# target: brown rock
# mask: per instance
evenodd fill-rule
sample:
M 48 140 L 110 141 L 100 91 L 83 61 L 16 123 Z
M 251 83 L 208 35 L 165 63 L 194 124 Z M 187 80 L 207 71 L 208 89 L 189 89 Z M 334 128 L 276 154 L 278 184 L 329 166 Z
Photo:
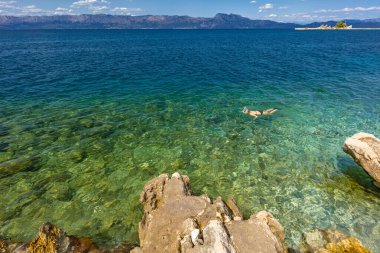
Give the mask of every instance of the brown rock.
M 270 222 L 262 218 L 263 213 L 259 213 L 255 216 L 251 216 L 250 220 L 242 221 L 237 221 L 227 224 L 227 227 L 232 239 L 233 243 L 236 247 L 237 251 L 241 253 L 260 252 L 264 253 L 275 252 L 279 253 L 288 252 L 284 244 L 284 231 L 281 225 L 275 228 L 275 225 L 270 225 L 274 228 L 269 227 Z M 272 217 L 274 216 L 270 215 L 273 220 L 273 224 L 280 224 Z M 278 235 L 274 234 L 273 231 L 275 231 Z M 269 215 L 270 213 L 264 212 Z M 257 217 L 259 214 L 259 218 Z
M 302 252 L 311 253 L 370 253 L 370 250 L 364 247 L 359 240 L 353 237 L 350 237 L 338 231 L 334 230 L 325 230 L 315 229 L 309 232 L 304 233 L 304 238 L 303 242 L 301 246 Z
M 219 253 L 235 253 L 237 252 L 234 247 L 231 239 L 222 221 L 218 220 L 211 220 L 205 228 L 204 227 L 203 233 L 204 241 L 203 245 L 198 245 L 194 247 L 191 251 L 185 251 L 183 252 L 202 253 L 208 253 L 212 252 Z
M 140 245 L 143 252 L 178 252 L 180 248 L 180 241 L 181 235 L 185 236 L 183 224 L 186 219 L 195 217 L 203 212 L 209 203 L 204 198 L 188 196 L 189 192 L 188 185 L 189 180 L 185 177 L 174 174 L 170 180 L 168 175 L 163 175 L 149 182 L 145 187 L 140 199 L 144 206 L 144 214 L 139 226 Z
M 376 186 L 380 187 L 380 140 L 373 135 L 365 133 L 358 133 L 349 138 L 346 139 L 343 148 L 344 152 L 352 156 L 356 163 L 360 165 L 374 180 Z
M 7 244 L 4 242 L 6 241 L 0 240 L 0 253 L 7 253 L 8 252 L 7 248 Z
M 137 249 L 134 246 L 130 244 L 122 244 L 110 249 L 105 250 L 105 249 L 100 250 L 101 253 L 120 253 L 139 252 L 137 251 L 132 251 L 133 248 Z M 100 251 L 96 249 L 95 250 L 91 250 L 88 252 L 92 253 L 96 253 Z
M 9 252 L 26 253 L 94 253 L 101 252 L 93 243 L 91 239 L 88 238 L 80 239 L 71 236 L 67 236 L 65 232 L 61 229 L 55 226 L 50 223 L 44 223 L 39 230 L 38 236 L 31 242 L 28 244 L 19 246 Z
M 13 243 L 12 244 L 8 244 L 8 252 L 17 253 L 21 253 L 26 252 L 27 244 Z
M 145 209 L 147 213 L 148 212 L 155 209 L 159 207 L 159 202 L 157 202 L 163 200 L 163 190 L 166 183 L 169 179 L 169 176 L 166 174 L 164 174 L 160 176 L 159 177 L 152 180 L 145 185 L 144 190 L 140 196 L 140 201 L 144 206 L 144 211 Z
M 90 252 L 94 253 L 96 252 L 100 252 L 96 246 L 94 244 L 90 238 L 85 238 L 83 239 L 76 239 L 75 242 L 75 246 L 73 252 L 74 253 Z
M 277 237 L 278 241 L 284 241 L 285 239 L 285 234 L 283 226 L 279 223 L 277 219 L 274 218 L 272 214 L 266 211 L 261 211 L 255 215 L 255 218 L 259 219 L 268 225 L 268 226 L 273 234 Z
M 217 198 L 214 203 L 214 204 L 216 207 L 216 214 L 217 218 L 218 218 L 224 222 L 230 222 L 232 219 L 232 213 L 230 209 L 229 209 L 221 198 L 222 197 L 217 197 Z
M 140 200 L 144 207 L 144 214 L 139 226 L 140 247 L 133 249 L 134 253 L 174 252 L 183 253 L 222 253 L 265 252 L 272 253 L 287 252 L 283 242 L 284 236 L 282 227 L 270 213 L 261 213 L 247 221 L 234 221 L 234 217 L 243 217 L 234 201 L 229 201 L 231 209 L 225 204 L 221 198 L 217 198 L 213 204 L 207 196 L 191 196 L 190 181 L 188 177 L 175 173 L 171 178 L 166 174 L 152 180 L 144 187 L 144 191 L 141 195 Z
M 243 220 L 243 215 L 234 198 L 229 198 L 226 203 L 228 207 L 229 207 L 232 212 L 233 216 L 233 220 Z
M 368 249 L 363 246 L 359 240 L 353 237 L 348 237 L 348 238 L 341 241 L 337 243 L 330 243 L 326 245 L 325 249 L 321 249 L 316 252 L 317 253 L 348 253 L 346 252 L 353 253 L 372 253 Z
M 74 247 L 75 243 L 71 238 L 67 237 L 64 231 L 53 225 L 49 223 L 44 223 L 40 229 L 38 235 L 29 245 L 26 252 L 37 253 L 60 253 L 69 252 L 72 247 Z

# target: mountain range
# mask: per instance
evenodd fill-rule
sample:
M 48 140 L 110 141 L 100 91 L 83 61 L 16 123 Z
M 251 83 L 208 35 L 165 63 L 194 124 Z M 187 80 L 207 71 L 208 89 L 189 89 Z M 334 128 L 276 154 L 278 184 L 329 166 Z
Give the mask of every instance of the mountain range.
M 133 16 L 96 14 L 68 15 L 38 16 L 0 16 L 0 29 L 5 30 L 30 29 L 293 29 L 297 27 L 317 27 L 323 24 L 331 25 L 335 25 L 337 21 L 319 22 L 304 25 L 293 23 L 285 23 L 268 20 L 254 20 L 234 14 L 224 14 L 220 13 L 210 18 L 201 17 L 179 16 L 155 15 Z M 344 20 L 349 24 L 356 28 L 361 28 L 365 27 L 372 28 L 376 27 L 380 28 L 380 18 L 376 19 L 358 20 Z

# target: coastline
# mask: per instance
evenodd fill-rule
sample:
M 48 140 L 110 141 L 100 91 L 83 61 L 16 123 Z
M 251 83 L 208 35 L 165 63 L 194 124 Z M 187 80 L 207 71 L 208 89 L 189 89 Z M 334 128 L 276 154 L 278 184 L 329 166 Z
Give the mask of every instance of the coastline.
M 359 30 L 380 30 L 380 28 L 358 28 L 342 29 L 331 29 L 315 28 L 296 28 L 294 29 L 298 31 L 301 30 L 303 31 L 308 30 L 315 30 L 332 31 L 342 31 Z

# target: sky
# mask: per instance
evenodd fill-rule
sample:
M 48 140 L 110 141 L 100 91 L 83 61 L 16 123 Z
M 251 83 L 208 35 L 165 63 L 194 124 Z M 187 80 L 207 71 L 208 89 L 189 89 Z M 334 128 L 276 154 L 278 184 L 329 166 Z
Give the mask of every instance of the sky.
M 187 15 L 197 17 L 211 17 L 218 13 L 237 14 L 253 19 L 266 19 L 283 22 L 296 22 L 300 23 L 305 22 L 350 19 L 361 19 L 380 18 L 380 0 L 0 0 L 0 15 L 7 15 L 24 16 L 31 15 L 100 14 L 135 15 Z

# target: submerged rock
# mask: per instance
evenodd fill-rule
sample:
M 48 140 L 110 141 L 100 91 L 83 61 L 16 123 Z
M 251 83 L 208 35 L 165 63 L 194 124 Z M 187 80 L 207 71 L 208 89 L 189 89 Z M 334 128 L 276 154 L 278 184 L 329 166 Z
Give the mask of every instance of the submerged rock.
M 133 253 L 173 252 L 188 253 L 241 253 L 250 252 L 277 253 L 288 252 L 284 242 L 284 230 L 278 221 L 268 212 L 261 212 L 244 221 L 242 215 L 235 202 L 230 199 L 227 206 L 222 199 L 218 197 L 213 203 L 208 196 L 191 196 L 190 181 L 188 177 L 175 173 L 170 177 L 166 174 L 160 176 L 147 183 L 141 195 L 140 200 L 144 207 L 144 214 L 139 226 L 140 247 L 133 249 Z
M 301 246 L 301 251 L 307 253 L 370 253 L 370 250 L 364 247 L 359 240 L 353 237 L 348 236 L 338 231 L 334 230 L 326 230 L 314 229 L 314 230 L 304 233 L 304 238 L 303 242 Z
M 0 163 L 0 177 L 14 174 L 18 172 L 27 170 L 33 167 L 33 159 L 25 158 L 17 158 L 15 159 L 14 159 L 3 162 Z
M 0 137 L 1 137 L 5 136 L 9 134 L 9 129 L 6 127 L 0 124 Z
M 357 133 L 351 137 L 346 139 L 343 147 L 344 152 L 345 152 L 354 158 L 355 162 L 361 166 L 374 180 L 376 186 L 380 187 L 380 140 L 373 135 L 365 133 Z
M 5 151 L 6 151 L 9 146 L 9 144 L 4 142 L 2 143 L 0 143 L 0 152 Z

